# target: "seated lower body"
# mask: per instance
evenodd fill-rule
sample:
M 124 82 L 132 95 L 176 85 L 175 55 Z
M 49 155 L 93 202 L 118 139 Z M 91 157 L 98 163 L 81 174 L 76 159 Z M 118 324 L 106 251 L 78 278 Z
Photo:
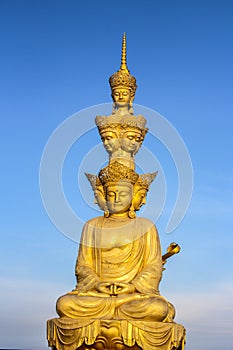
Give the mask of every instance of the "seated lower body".
M 96 292 L 91 292 L 76 294 L 71 292 L 59 298 L 57 302 L 57 312 L 60 317 L 65 317 L 79 319 L 87 318 L 92 319 L 111 319 L 136 320 L 160 322 L 172 322 L 175 315 L 175 310 L 173 305 L 160 295 L 135 293 L 133 294 L 120 294 L 116 296 L 111 296 Z

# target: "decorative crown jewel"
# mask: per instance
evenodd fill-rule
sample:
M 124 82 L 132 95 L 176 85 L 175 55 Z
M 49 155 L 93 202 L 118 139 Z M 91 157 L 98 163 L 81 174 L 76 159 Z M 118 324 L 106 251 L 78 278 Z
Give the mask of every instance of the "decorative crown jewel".
M 150 185 L 153 181 L 157 175 L 158 174 L 158 170 L 157 172 L 145 174 L 140 174 L 136 183 L 136 185 L 140 185 L 139 186 L 148 190 Z
M 133 185 L 137 182 L 138 178 L 138 174 L 128 167 L 116 161 L 112 163 L 111 163 L 100 171 L 99 174 L 99 178 L 103 186 L 109 183 L 127 182 L 133 184 Z
M 121 86 L 129 88 L 131 91 L 131 93 L 134 97 L 137 87 L 136 82 L 136 78 L 130 74 L 130 71 L 128 70 L 126 58 L 126 34 L 124 33 L 122 41 L 122 45 L 121 64 L 120 69 L 112 75 L 109 79 L 110 86 L 112 91 L 116 88 Z

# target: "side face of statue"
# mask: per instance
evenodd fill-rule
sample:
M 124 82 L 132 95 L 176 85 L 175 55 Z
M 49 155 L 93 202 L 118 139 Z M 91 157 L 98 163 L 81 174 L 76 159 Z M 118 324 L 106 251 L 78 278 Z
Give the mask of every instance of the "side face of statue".
M 101 134 L 101 139 L 103 143 L 104 147 L 110 156 L 111 158 L 118 150 L 118 156 L 122 155 L 122 151 L 129 154 L 129 156 L 134 156 L 138 151 L 142 143 L 144 137 L 140 131 L 141 130 L 134 130 L 130 129 L 125 131 L 125 129 L 121 130 L 121 126 L 117 126 L 119 130 L 115 131 L 110 130 L 104 131 Z
M 101 137 L 101 139 L 103 143 L 105 150 L 111 155 L 117 151 L 120 147 L 120 144 L 119 139 L 117 133 L 111 130 L 107 130 L 107 131 L 102 132 Z
M 141 145 L 143 140 L 142 133 L 138 131 L 131 130 L 127 130 L 122 136 L 121 143 L 121 147 L 124 151 L 129 153 L 134 156 L 138 151 Z

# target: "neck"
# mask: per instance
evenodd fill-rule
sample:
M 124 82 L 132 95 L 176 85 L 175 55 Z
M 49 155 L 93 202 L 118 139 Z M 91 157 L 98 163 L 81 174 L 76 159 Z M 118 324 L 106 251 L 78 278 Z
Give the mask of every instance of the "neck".
M 121 213 L 110 213 L 109 217 L 112 218 L 119 218 L 117 219 L 125 218 L 129 218 L 128 214 L 128 210 L 127 212 Z
M 129 109 L 129 105 L 125 105 L 127 106 L 118 107 L 115 114 L 118 115 L 122 116 L 130 114 Z

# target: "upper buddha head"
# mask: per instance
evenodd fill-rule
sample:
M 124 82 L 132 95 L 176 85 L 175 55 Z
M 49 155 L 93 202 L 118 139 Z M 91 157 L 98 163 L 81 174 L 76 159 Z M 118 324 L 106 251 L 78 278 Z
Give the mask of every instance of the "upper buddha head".
M 116 131 L 112 130 L 111 126 L 110 128 L 104 128 L 104 129 L 100 131 L 101 140 L 102 140 L 104 147 L 109 154 L 110 155 L 111 155 L 118 150 L 120 146 L 119 137 Z
M 131 127 L 130 129 L 129 127 L 122 131 L 120 142 L 121 148 L 121 149 L 130 154 L 135 155 L 138 151 L 141 145 L 144 138 L 145 133 L 141 130 L 140 129 Z
M 126 36 L 124 32 L 122 43 L 122 48 L 121 65 L 119 70 L 109 77 L 109 81 L 112 93 L 111 95 L 113 99 L 114 103 L 116 109 L 127 107 L 131 109 L 133 100 L 134 100 L 135 94 L 137 87 L 136 82 L 136 78 L 130 74 L 130 72 L 128 69 L 126 59 Z

